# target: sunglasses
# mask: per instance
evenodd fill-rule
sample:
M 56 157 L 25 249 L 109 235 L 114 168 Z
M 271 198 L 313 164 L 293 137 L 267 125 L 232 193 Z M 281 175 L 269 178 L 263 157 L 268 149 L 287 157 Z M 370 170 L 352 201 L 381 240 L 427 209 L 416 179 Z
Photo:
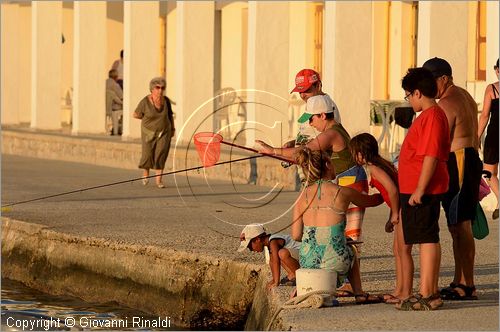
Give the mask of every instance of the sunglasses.
M 155 86 L 155 89 L 158 89 L 165 90 L 165 87 L 163 86 Z
M 314 114 L 309 118 L 308 122 L 309 120 L 309 124 L 311 124 L 313 120 L 314 117 L 318 115 L 319 114 Z

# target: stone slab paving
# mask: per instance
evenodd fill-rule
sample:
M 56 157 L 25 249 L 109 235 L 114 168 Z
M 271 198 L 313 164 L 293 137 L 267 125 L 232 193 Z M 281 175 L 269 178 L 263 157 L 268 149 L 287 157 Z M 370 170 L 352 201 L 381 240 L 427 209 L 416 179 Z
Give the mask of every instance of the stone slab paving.
M 151 183 L 145 187 L 138 181 L 15 206 L 1 214 L 7 217 L 45 225 L 56 231 L 83 236 L 96 237 L 129 244 L 153 245 L 239 261 L 264 263 L 263 255 L 255 253 L 237 254 L 238 238 L 242 225 L 252 222 L 268 222 L 268 228 L 273 232 L 286 228 L 291 221 L 290 208 L 298 193 L 284 190 L 278 193 L 279 183 L 274 191 L 264 187 L 211 180 L 203 177 L 203 173 L 191 172 L 188 176 L 168 177 L 164 180 L 168 188 L 158 189 Z M 480 301 L 446 303 L 442 309 L 435 312 L 420 312 L 402 313 L 385 304 L 355 306 L 352 299 L 342 300 L 342 307 L 336 308 L 289 310 L 282 313 L 283 326 L 291 329 L 312 330 L 499 330 L 498 296 L 498 221 L 490 221 L 490 234 L 486 239 L 476 242 L 476 281 Z M 139 177 L 140 171 L 30 158 L 2 154 L 2 205 L 13 202 Z M 376 294 L 390 291 L 394 281 L 394 265 L 391 250 L 392 236 L 382 231 L 389 211 L 384 205 L 367 211 L 363 227 L 364 239 L 361 267 L 365 290 Z M 442 214 L 441 222 L 442 258 L 440 285 L 448 285 L 453 275 L 453 260 L 450 237 Z M 281 286 L 276 292 L 284 302 L 290 289 Z M 414 248 L 416 268 L 418 277 L 418 250 Z

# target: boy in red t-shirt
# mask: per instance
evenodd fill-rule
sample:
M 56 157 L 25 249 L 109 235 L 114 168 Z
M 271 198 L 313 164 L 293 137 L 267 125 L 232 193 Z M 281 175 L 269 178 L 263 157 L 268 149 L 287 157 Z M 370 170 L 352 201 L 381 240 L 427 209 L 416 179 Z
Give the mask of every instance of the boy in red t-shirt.
M 414 244 L 420 244 L 420 286 L 419 293 L 411 296 L 395 306 L 399 309 L 407 311 L 414 310 L 434 310 L 443 304 L 438 289 L 438 281 L 441 256 L 441 249 L 439 241 L 439 226 L 440 204 L 443 194 L 447 192 L 449 179 L 446 163 L 450 148 L 450 133 L 447 118 L 444 112 L 437 104 L 434 98 L 437 93 L 437 85 L 431 72 L 423 68 L 411 68 L 401 82 L 406 95 L 405 99 L 409 102 L 416 113 L 421 113 L 412 124 L 402 145 L 399 160 L 399 179 L 401 218 L 405 243 L 410 247 Z M 411 283 L 413 278 L 414 268 L 410 248 L 407 259 L 402 260 L 407 263 L 402 268 L 403 279 Z

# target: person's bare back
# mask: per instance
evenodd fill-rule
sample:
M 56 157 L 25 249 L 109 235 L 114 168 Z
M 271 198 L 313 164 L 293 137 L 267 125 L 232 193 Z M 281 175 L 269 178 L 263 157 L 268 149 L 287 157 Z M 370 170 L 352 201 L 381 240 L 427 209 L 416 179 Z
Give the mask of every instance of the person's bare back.
M 450 85 L 443 94 L 439 100 L 438 104 L 445 112 L 448 119 L 451 135 L 451 152 L 464 148 L 471 147 L 478 149 L 479 145 L 479 141 L 477 137 L 478 121 L 478 111 L 477 104 L 468 92 L 464 89 L 455 85 Z

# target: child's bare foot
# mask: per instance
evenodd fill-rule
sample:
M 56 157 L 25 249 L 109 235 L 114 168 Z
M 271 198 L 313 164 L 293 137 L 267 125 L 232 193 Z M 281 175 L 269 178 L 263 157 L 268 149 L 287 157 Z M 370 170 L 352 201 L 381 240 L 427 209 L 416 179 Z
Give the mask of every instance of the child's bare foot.
M 269 291 L 273 288 L 278 286 L 279 285 L 275 283 L 274 280 L 272 280 L 268 282 L 266 286 L 267 290 Z

